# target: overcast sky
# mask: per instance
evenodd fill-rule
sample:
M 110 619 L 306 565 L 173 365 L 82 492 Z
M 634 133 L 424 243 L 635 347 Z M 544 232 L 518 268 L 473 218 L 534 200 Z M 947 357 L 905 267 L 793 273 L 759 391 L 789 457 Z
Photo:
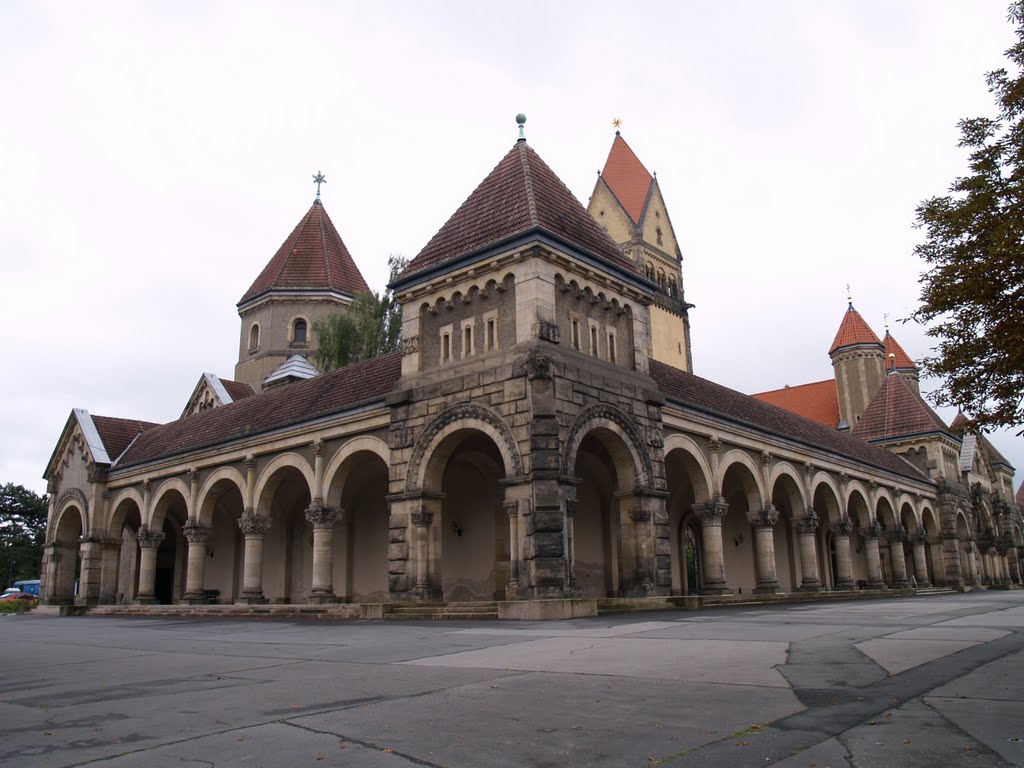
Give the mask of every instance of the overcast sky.
M 1004 0 L 621 2 L 20 2 L 5 0 L 0 7 L 0 337 L 6 355 L 0 385 L 0 479 L 43 491 L 41 474 L 73 406 L 98 414 L 165 421 L 177 418 L 203 370 L 232 377 L 240 333 L 235 304 L 313 201 L 312 173 L 325 172 L 324 204 L 370 285 L 383 287 L 390 252 L 414 256 L 514 143 L 517 111 L 526 112 L 528 140 L 585 205 L 621 117 L 623 136 L 659 180 L 684 254 L 683 281 L 691 312 L 695 373 L 748 393 L 832 377 L 828 349 L 845 310 L 848 282 L 857 308 L 880 336 L 885 312 L 893 317 L 893 333 L 912 357 L 922 357 L 930 345 L 921 328 L 897 323 L 916 307 L 922 263 L 911 252 L 921 234 L 912 227 L 916 204 L 945 190 L 967 164 L 957 145 L 957 119 L 994 112 L 983 74 L 1004 64 L 1003 51 L 1013 42 Z M 1024 469 L 1024 442 L 1007 431 L 991 439 L 1016 467 Z

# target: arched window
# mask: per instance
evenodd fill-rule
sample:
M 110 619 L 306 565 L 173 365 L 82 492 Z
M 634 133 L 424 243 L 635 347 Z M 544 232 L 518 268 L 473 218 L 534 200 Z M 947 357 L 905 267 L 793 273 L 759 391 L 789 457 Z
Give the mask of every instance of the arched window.
M 659 268 L 658 273 L 657 281 L 664 291 L 666 288 L 666 276 L 664 270 L 660 269 Z
M 259 347 L 260 335 L 259 323 L 255 323 L 250 327 L 249 338 L 249 343 L 248 347 L 250 352 L 256 351 Z
M 647 262 L 646 267 L 646 274 L 647 278 L 653 282 L 655 279 L 655 269 L 652 263 Z
M 301 318 L 296 320 L 295 321 L 293 327 L 293 343 L 297 345 L 305 345 L 307 340 L 307 322 Z
M 669 277 L 669 295 L 673 298 L 677 298 L 677 289 L 676 282 L 675 278 Z

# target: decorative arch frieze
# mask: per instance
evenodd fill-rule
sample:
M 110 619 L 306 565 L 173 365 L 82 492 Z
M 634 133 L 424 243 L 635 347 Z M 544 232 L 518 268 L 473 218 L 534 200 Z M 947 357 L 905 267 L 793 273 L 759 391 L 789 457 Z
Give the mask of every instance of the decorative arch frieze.
M 206 512 L 207 502 L 210 494 L 219 482 L 226 480 L 233 484 L 244 500 L 246 489 L 246 478 L 239 470 L 231 466 L 222 466 L 215 470 L 206 477 L 200 489 L 197 499 L 196 508 L 192 513 L 195 519 L 199 520 L 202 525 L 211 525 L 213 511 L 212 506 Z
M 60 525 L 62 517 L 69 507 L 77 507 L 82 519 L 82 531 L 83 535 L 90 530 L 89 521 L 90 510 L 87 498 L 81 490 L 73 487 L 67 489 L 60 494 L 54 507 L 55 511 L 47 540 L 52 542 Z
M 426 458 L 432 454 L 438 443 L 448 435 L 460 429 L 476 429 L 491 437 L 502 456 L 507 477 L 521 476 L 523 472 L 523 462 L 518 446 L 510 429 L 500 414 L 489 407 L 479 403 L 460 403 L 444 409 L 426 426 L 415 442 L 407 468 L 405 488 L 408 493 L 422 489 L 426 470 Z
M 315 477 L 313 469 L 308 461 L 300 455 L 294 452 L 288 452 L 276 456 L 261 472 L 255 486 L 252 502 L 256 508 L 258 514 L 265 489 L 276 473 L 282 468 L 289 467 L 296 469 L 303 477 L 307 485 L 311 499 L 314 495 Z
M 169 492 L 175 491 L 180 495 L 185 503 L 188 517 L 195 513 L 189 508 L 191 494 L 189 486 L 181 478 L 173 477 L 162 481 L 152 496 L 150 508 L 144 512 L 149 519 L 143 521 L 146 525 L 155 530 L 162 530 L 162 502 Z M 158 508 L 160 509 L 161 519 L 156 520 Z
M 610 427 L 622 437 L 634 460 L 637 488 L 654 490 L 652 483 L 655 476 L 651 459 L 646 447 L 644 435 L 634 420 L 614 406 L 604 403 L 598 403 L 585 408 L 576 418 L 570 427 L 563 452 L 561 471 L 564 476 L 570 475 L 581 443 L 589 432 L 598 427 Z
M 368 453 L 373 454 L 380 458 L 386 466 L 390 467 L 391 455 L 388 445 L 382 440 L 374 436 L 363 435 L 347 441 L 332 456 L 324 471 L 322 488 L 316 490 L 314 496 L 324 499 L 329 506 L 339 506 L 341 489 L 347 476 L 346 461 L 357 453 Z M 339 478 L 343 481 L 339 485 L 337 499 L 332 494 L 332 487 Z

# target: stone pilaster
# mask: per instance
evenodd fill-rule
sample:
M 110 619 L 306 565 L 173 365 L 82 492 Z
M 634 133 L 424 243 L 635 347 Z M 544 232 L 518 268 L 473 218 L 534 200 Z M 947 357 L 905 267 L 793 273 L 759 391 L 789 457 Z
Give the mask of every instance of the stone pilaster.
M 944 529 L 940 535 L 941 547 L 946 586 L 956 588 L 963 587 L 965 583 L 963 569 L 960 556 L 960 546 L 959 539 L 954 529 Z
M 264 538 L 271 525 L 271 519 L 253 514 L 250 509 L 238 519 L 238 524 L 244 538 L 243 581 L 242 590 L 236 602 L 246 604 L 260 604 L 268 602 L 262 592 L 263 550 Z
M 430 529 L 433 523 L 434 513 L 423 506 L 419 511 L 412 513 L 411 520 L 416 532 L 415 542 L 416 546 L 416 579 L 413 593 L 418 600 L 425 601 L 431 597 L 431 588 L 429 575 L 430 549 Z
M 211 531 L 208 527 L 201 525 L 197 520 L 189 519 L 183 527 L 184 536 L 188 544 L 186 579 L 186 589 L 183 602 L 193 604 L 206 603 L 206 596 L 204 591 L 205 571 L 205 565 L 208 552 L 208 541 Z
M 139 569 L 139 587 L 135 602 L 141 604 L 154 604 L 158 601 L 155 592 L 155 576 L 157 556 L 157 551 L 165 536 L 163 532 L 150 530 L 144 527 L 137 532 L 137 541 L 140 548 Z
M 100 583 L 100 604 L 116 604 L 120 564 L 120 558 L 122 543 L 122 539 L 104 539 L 102 543 L 102 559 Z
M 504 500 L 503 509 L 506 515 L 508 523 L 510 571 L 509 581 L 506 586 L 505 593 L 506 600 L 514 600 L 520 598 L 520 549 L 518 525 L 519 521 L 519 500 Z M 571 522 L 574 517 L 575 507 L 575 500 L 566 500 L 566 516 Z M 571 556 L 570 558 L 570 583 L 572 580 Z M 571 532 L 572 523 L 570 522 L 568 528 Z M 570 538 L 570 554 L 572 553 L 571 542 Z
M 769 503 L 765 508 L 754 514 L 749 516 L 749 521 L 754 531 L 755 543 L 755 556 L 756 584 L 754 592 L 758 594 L 773 594 L 781 591 L 777 579 L 777 569 L 774 544 L 774 530 L 779 518 L 778 510 Z
M 305 512 L 306 520 L 313 524 L 314 531 L 313 540 L 312 588 L 306 602 L 319 604 L 338 602 L 333 589 L 333 527 L 344 512 L 323 506 L 315 500 Z M 321 458 L 323 448 L 322 443 L 318 443 L 317 447 L 321 449 Z
M 90 536 L 83 539 L 80 544 L 81 570 L 80 569 L 78 595 L 75 600 L 76 605 L 95 605 L 99 603 L 102 566 L 102 540 L 97 536 Z

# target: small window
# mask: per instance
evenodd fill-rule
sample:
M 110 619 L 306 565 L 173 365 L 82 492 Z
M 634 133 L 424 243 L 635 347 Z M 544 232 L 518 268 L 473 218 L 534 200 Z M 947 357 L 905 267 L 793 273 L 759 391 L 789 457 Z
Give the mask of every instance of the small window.
M 591 354 L 596 357 L 597 357 L 599 353 L 598 346 L 598 328 L 593 324 L 590 328 Z
M 493 318 L 487 320 L 487 349 L 492 351 L 495 347 L 495 321 Z
M 293 343 L 297 345 L 305 345 L 307 340 L 307 324 L 305 320 L 300 318 L 295 321 L 293 327 Z
M 615 334 L 613 331 L 609 331 L 608 336 L 608 357 L 609 361 L 615 363 L 616 361 L 616 355 Z
M 677 298 L 677 289 L 676 282 L 675 278 L 669 278 L 669 295 L 673 298 Z
M 260 329 L 258 323 L 254 323 L 250 328 L 249 339 L 249 343 L 248 347 L 250 352 L 258 351 L 260 338 Z
M 463 326 L 463 334 L 461 355 L 464 359 L 474 353 L 473 328 L 474 320 L 468 320 Z
M 663 236 L 662 231 L 659 226 L 656 230 L 656 237 L 657 245 L 663 245 Z
M 492 310 L 483 314 L 482 319 L 482 331 L 484 334 L 484 351 L 493 351 L 499 349 L 500 341 L 498 331 L 498 310 Z
M 451 333 L 444 333 L 442 339 L 442 364 L 450 362 L 451 357 Z
M 579 321 L 576 319 L 572 319 L 572 347 L 577 350 L 581 349 L 580 348 L 580 336 Z

